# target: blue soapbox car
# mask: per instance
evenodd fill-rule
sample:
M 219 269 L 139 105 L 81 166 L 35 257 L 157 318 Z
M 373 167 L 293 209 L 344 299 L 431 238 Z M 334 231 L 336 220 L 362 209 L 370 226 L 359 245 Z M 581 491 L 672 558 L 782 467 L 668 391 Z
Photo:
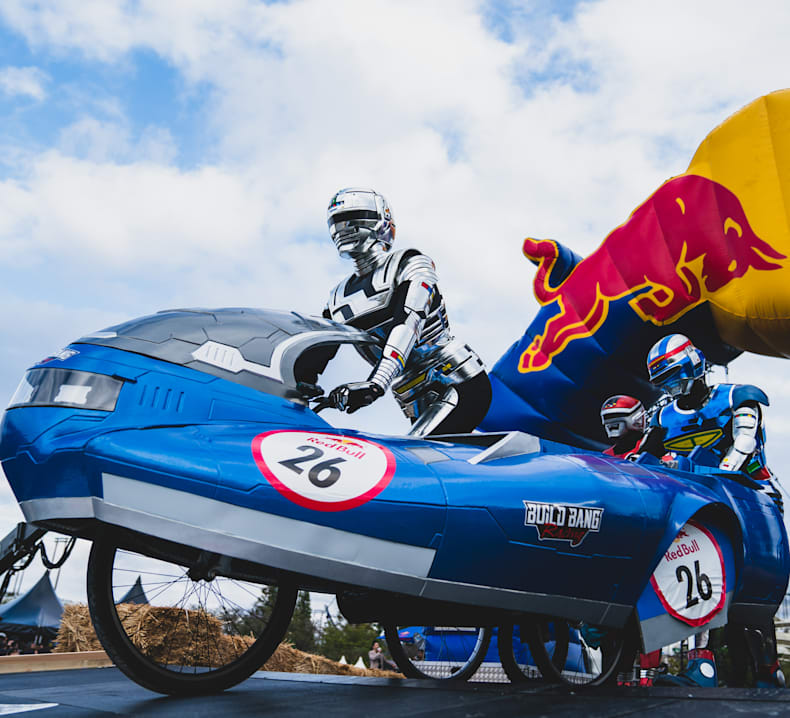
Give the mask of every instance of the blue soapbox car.
M 318 318 L 258 309 L 168 310 L 85 336 L 28 370 L 3 417 L 0 450 L 3 468 L 27 521 L 39 527 L 93 541 L 87 575 L 88 601 L 98 637 L 115 663 L 138 683 L 164 693 L 216 692 L 245 679 L 271 656 L 285 634 L 299 589 L 336 594 L 341 611 L 351 622 L 376 621 L 386 626 L 392 656 L 407 675 L 422 675 L 417 661 L 398 640 L 398 626 L 475 626 L 463 659 L 450 663 L 453 678 L 468 678 L 486 654 L 491 627 L 499 627 L 500 656 L 511 680 L 535 670 L 518 659 L 524 641 L 544 675 L 557 679 L 566 664 L 570 635 L 589 635 L 589 626 L 602 638 L 587 647 L 586 682 L 607 681 L 640 650 L 646 652 L 731 620 L 747 623 L 771 619 L 784 596 L 790 568 L 787 536 L 779 510 L 746 475 L 728 474 L 686 461 L 683 470 L 667 469 L 651 458 L 628 462 L 514 431 L 414 438 L 335 429 L 309 407 L 319 394 L 318 377 L 341 344 L 363 351 L 375 341 L 368 333 Z M 139 604 L 116 603 L 142 577 L 148 619 L 159 623 L 157 631 L 138 617 Z

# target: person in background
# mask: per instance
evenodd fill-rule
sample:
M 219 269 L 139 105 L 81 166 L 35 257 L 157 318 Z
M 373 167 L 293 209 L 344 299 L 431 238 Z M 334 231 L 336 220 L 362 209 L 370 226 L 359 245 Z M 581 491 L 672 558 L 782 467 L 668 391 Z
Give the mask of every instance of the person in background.
M 783 505 L 779 488 L 766 464 L 762 406 L 768 406 L 769 400 L 762 390 L 753 385 L 717 384 L 709 386 L 706 380 L 706 360 L 704 354 L 683 334 L 671 334 L 656 342 L 647 355 L 647 368 L 650 381 L 668 395 L 670 401 L 656 412 L 650 425 L 661 430 L 663 450 L 688 455 L 700 445 L 709 451 L 721 470 L 747 473 L 775 503 L 781 512 Z M 728 644 L 738 664 L 746 665 L 746 647 L 757 685 L 784 685 L 784 677 L 778 663 L 775 628 L 772 619 L 759 624 L 746 626 L 729 622 L 726 629 Z M 696 652 L 690 652 L 690 668 L 694 659 L 706 660 L 710 651 L 704 653 L 708 632 L 697 636 Z
M 369 663 L 369 667 L 382 670 L 391 670 L 398 671 L 396 664 L 385 657 L 380 645 L 377 641 L 373 643 L 372 649 L 368 653 Z
M 605 400 L 601 408 L 601 420 L 608 439 L 615 442 L 602 453 L 607 455 L 625 459 L 638 454 L 644 439 L 648 423 L 648 413 L 641 401 L 629 395 L 614 395 Z M 661 661 L 661 649 L 645 654 L 640 654 L 631 676 L 621 676 L 617 682 L 622 685 L 632 685 L 651 686 Z
M 606 399 L 601 408 L 601 420 L 608 439 L 614 442 L 604 453 L 619 458 L 625 458 L 638 453 L 648 424 L 648 414 L 641 401 L 633 397 L 625 395 L 615 395 Z

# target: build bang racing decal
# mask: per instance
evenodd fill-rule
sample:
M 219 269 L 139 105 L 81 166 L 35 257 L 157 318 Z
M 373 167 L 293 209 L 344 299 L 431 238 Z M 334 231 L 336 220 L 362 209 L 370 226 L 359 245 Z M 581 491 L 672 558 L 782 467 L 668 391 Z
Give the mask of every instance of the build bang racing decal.
M 289 430 L 265 432 L 253 438 L 252 453 L 258 467 L 267 480 L 284 496 L 300 506 L 321 511 L 341 511 L 356 507 L 368 501 L 385 489 L 394 474 L 396 463 L 393 454 L 385 447 L 367 440 L 326 433 Z
M 542 541 L 548 539 L 569 541 L 571 547 L 579 546 L 589 532 L 599 532 L 604 509 L 599 507 L 592 507 L 536 502 L 524 500 L 525 514 L 525 525 L 534 525 L 538 532 L 538 538 Z
M 701 626 L 709 622 L 724 606 L 726 590 L 726 574 L 722 552 L 714 536 L 705 528 L 689 521 L 680 531 L 662 558 L 651 579 L 651 584 L 663 606 L 669 614 L 691 626 Z

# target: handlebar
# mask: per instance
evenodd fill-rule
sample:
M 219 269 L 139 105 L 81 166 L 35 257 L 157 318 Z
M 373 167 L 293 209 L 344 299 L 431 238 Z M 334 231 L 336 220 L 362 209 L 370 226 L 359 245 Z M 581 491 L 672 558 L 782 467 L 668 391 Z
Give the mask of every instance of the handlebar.
M 312 405 L 310 408 L 316 413 L 318 413 L 327 408 L 338 408 L 335 401 L 328 396 L 322 396 L 311 399 Z
M 301 381 L 297 383 L 297 388 L 302 396 L 307 402 L 312 411 L 318 413 L 324 409 L 329 408 L 338 408 L 337 404 L 331 397 L 331 395 L 324 395 L 324 391 L 322 387 L 316 384 Z

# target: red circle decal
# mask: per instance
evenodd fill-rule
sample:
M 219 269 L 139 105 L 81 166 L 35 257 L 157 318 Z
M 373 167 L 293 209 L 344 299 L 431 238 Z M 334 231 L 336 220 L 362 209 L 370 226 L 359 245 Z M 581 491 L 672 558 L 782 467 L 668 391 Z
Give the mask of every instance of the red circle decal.
M 252 453 L 259 470 L 282 495 L 300 506 L 321 511 L 340 511 L 353 508 L 369 501 L 385 489 L 394 474 L 396 462 L 392 452 L 382 445 L 353 436 L 331 433 L 294 430 L 277 430 L 260 434 L 252 440 Z
M 689 520 L 682 528 L 660 561 L 651 578 L 651 585 L 664 608 L 671 616 L 693 627 L 705 626 L 723 607 L 726 593 L 726 570 L 721 550 L 713 534 L 703 526 Z

